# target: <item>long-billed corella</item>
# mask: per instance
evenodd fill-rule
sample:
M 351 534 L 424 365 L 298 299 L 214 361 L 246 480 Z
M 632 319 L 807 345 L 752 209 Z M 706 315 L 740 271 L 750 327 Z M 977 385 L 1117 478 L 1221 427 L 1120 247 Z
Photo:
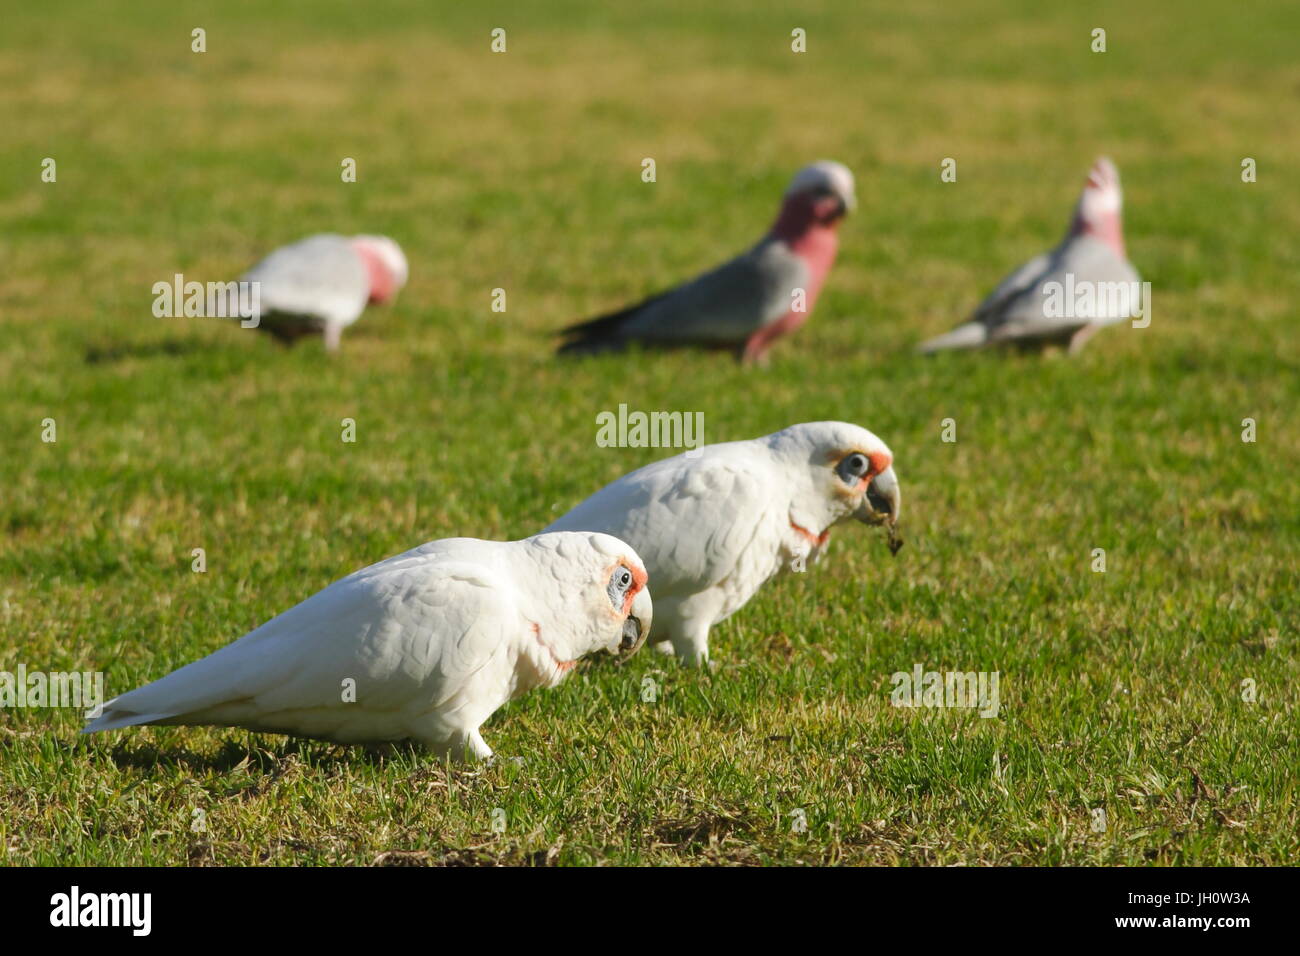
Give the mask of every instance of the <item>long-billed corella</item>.
M 600 531 L 630 543 L 642 558 L 654 583 L 660 636 L 687 664 L 707 661 L 710 628 L 742 607 L 769 578 L 784 570 L 802 568 L 822 554 L 833 526 L 849 517 L 888 527 L 892 552 L 902 545 L 896 531 L 901 498 L 890 449 L 868 430 L 842 421 L 798 424 L 762 438 L 710 445 L 640 468 L 604 487 L 549 526 L 546 531 Z
M 409 273 L 407 259 L 396 241 L 383 236 L 318 234 L 275 250 L 240 277 L 240 283 L 257 283 L 260 306 L 255 316 L 242 317 L 249 327 L 255 317 L 257 327 L 287 345 L 306 335 L 323 334 L 326 350 L 337 350 L 343 330 L 357 321 L 369 304 L 389 303 L 406 283 Z
M 501 705 L 533 688 L 556 686 L 582 656 L 601 650 L 625 656 L 636 652 L 650 630 L 652 611 L 645 567 L 634 550 L 621 540 L 599 533 L 556 533 L 505 543 L 458 537 L 435 541 L 352 573 L 227 646 L 152 683 L 110 700 L 82 732 L 88 733 L 141 724 L 230 726 L 349 743 L 373 743 L 411 739 L 443 756 L 492 755 L 478 729 Z
M 848 168 L 835 161 L 819 161 L 801 169 L 789 184 L 778 215 L 769 232 L 747 252 L 692 280 L 628 308 L 564 328 L 560 353 L 590 353 L 621 349 L 634 342 L 649 348 L 692 346 L 733 349 L 745 363 L 760 360 L 777 339 L 799 328 L 810 315 L 835 258 L 838 244 L 837 227 L 845 215 L 856 206 L 853 177 Z
M 1102 157 L 1092 166 L 1066 235 L 1055 248 L 1028 261 L 1004 279 L 965 322 L 952 331 L 922 344 L 920 350 L 927 353 L 952 349 L 969 349 L 999 344 L 1035 347 L 1062 345 L 1076 353 L 1100 327 L 1147 314 L 1149 307 L 1138 273 L 1126 257 L 1121 216 L 1123 203 L 1118 170 L 1109 159 Z

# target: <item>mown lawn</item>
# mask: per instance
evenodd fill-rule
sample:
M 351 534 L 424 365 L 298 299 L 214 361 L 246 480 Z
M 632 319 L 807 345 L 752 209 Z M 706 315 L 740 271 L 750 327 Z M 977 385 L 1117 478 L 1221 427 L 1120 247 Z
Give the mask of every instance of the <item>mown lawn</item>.
M 502 758 L 490 767 L 449 768 L 412 750 L 377 753 L 231 731 L 152 728 L 81 739 L 74 710 L 0 710 L 0 861 L 12 864 L 643 863 L 1286 864 L 1300 855 L 1297 625 L 1300 620 L 1300 247 L 1298 6 L 1285 3 L 1098 4 L 1088 11 L 1030 2 L 754 4 L 531 4 L 325 3 L 53 3 L 6 9 L 0 37 L 0 392 L 0 670 L 101 670 L 119 693 L 216 649 L 350 571 L 434 537 L 526 537 L 595 489 L 662 452 L 596 447 L 596 414 L 616 409 L 703 411 L 708 441 L 753 437 L 801 420 L 847 419 L 873 429 L 895 449 L 908 545 L 892 561 L 879 534 L 847 527 L 819 566 L 773 583 L 714 635 L 712 673 L 690 672 L 646 651 L 622 668 L 593 660 L 560 689 L 511 704 L 483 732 Z M 793 170 L 825 155 L 857 173 L 860 210 L 844 225 L 840 258 L 811 322 L 758 370 L 709 354 L 632 355 L 559 363 L 549 353 L 554 328 L 687 277 L 758 238 Z M 1089 163 L 1106 151 L 1124 174 L 1128 251 L 1155 295 L 1151 327 L 1106 329 L 1078 359 L 992 354 L 918 358 L 913 345 L 954 325 L 1010 267 L 1058 239 Z M 272 247 L 315 231 L 387 232 L 406 248 L 413 278 L 394 308 L 368 314 L 330 360 L 315 341 L 290 351 L 216 320 L 152 317 L 153 282 L 232 277 Z M 891 674 L 916 666 L 1000 673 L 1000 715 L 890 706 Z M 507 53 L 489 52 L 491 28 L 507 29 Z M 958 182 L 939 182 L 942 158 L 958 160 Z M 342 158 L 357 159 L 358 183 L 340 182 Z M 1107 29 L 1107 53 L 1090 52 L 1092 28 Z M 790 52 L 792 28 L 806 29 L 808 53 Z M 357 421 L 357 443 L 340 442 L 341 419 Z M 1257 160 L 1258 182 L 1241 182 L 1242 158 Z M 193 28 L 207 30 L 207 53 L 190 52 Z M 42 158 L 57 160 L 57 183 L 41 182 Z M 642 158 L 656 159 L 658 182 L 641 182 Z M 507 312 L 490 311 L 492 289 L 507 290 Z

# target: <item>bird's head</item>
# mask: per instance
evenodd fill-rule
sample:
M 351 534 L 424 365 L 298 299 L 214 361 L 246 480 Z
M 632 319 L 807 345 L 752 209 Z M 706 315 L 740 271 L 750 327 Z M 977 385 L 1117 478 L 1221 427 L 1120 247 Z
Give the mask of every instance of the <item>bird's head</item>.
M 369 235 L 360 235 L 352 238 L 352 244 L 366 266 L 370 281 L 370 303 L 381 304 L 391 301 L 406 283 L 409 275 L 408 261 L 397 242 L 385 236 Z
M 799 234 L 813 227 L 835 227 L 846 214 L 857 207 L 853 175 L 847 167 L 837 162 L 824 160 L 810 164 L 799 170 L 791 181 L 784 195 L 781 211 L 773 233 L 783 237 Z
M 896 553 L 903 543 L 898 531 L 901 497 L 899 485 L 893 469 L 893 453 L 876 435 L 856 425 L 842 422 L 816 422 L 796 425 L 767 437 L 769 445 L 789 473 L 794 491 L 790 505 L 790 523 L 800 534 L 823 540 L 830 527 L 849 516 L 865 523 L 886 526 L 891 553 Z
M 593 532 L 549 532 L 525 540 L 537 556 L 534 561 L 541 575 L 532 582 L 550 611 L 538 625 L 536 636 L 544 649 L 560 663 L 556 682 L 578 658 L 602 650 L 624 659 L 640 649 L 651 629 L 653 608 L 644 564 L 631 546 L 614 536 Z
M 596 584 L 604 581 L 603 593 L 617 621 L 617 636 L 613 635 L 600 649 L 621 658 L 629 657 L 641 647 L 649 633 L 652 621 L 653 609 L 650 593 L 647 587 L 648 574 L 634 550 L 619 539 L 604 535 L 599 535 L 610 547 L 606 554 L 613 562 L 603 568 Z M 607 612 L 607 607 L 596 600 L 602 612 Z
M 1075 211 L 1071 232 L 1091 235 L 1111 245 L 1123 257 L 1121 217 L 1123 202 L 1119 173 L 1113 162 L 1105 157 L 1101 157 L 1091 167 Z

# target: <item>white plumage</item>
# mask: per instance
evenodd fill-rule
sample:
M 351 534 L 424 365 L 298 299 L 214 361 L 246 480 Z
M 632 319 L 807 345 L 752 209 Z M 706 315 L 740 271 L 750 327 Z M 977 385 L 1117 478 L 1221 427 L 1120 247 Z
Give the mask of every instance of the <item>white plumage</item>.
M 805 566 L 821 554 L 832 526 L 848 517 L 889 525 L 892 549 L 897 550 L 895 530 L 899 509 L 899 492 L 889 448 L 870 431 L 841 421 L 800 424 L 755 440 L 717 444 L 648 465 L 610 484 L 549 526 L 546 531 L 601 531 L 629 542 L 643 559 L 654 582 L 659 625 L 657 636 L 667 640 L 680 658 L 692 664 L 707 660 L 709 629 L 742 607 L 767 579 L 787 568 Z
M 408 280 L 408 263 L 398 243 L 386 237 L 318 234 L 275 250 L 240 277 L 241 282 L 258 282 L 260 302 L 256 326 L 288 345 L 304 335 L 323 334 L 327 350 L 337 350 L 343 329 L 358 321 L 368 304 L 389 302 Z
M 651 608 L 644 567 L 634 550 L 608 534 L 544 534 L 511 543 L 458 538 L 435 541 L 363 569 L 335 583 L 224 648 L 157 681 L 109 701 L 84 733 L 140 724 L 224 725 L 352 743 L 413 739 L 441 754 L 490 756 L 478 729 L 503 703 L 536 687 L 555 687 L 580 657 L 597 650 L 634 653 L 650 628 Z

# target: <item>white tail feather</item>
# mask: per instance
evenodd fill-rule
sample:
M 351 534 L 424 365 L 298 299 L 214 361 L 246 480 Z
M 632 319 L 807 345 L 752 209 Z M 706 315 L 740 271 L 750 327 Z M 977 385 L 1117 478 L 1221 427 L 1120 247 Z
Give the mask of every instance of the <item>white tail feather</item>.
M 928 354 L 943 350 L 976 348 L 988 343 L 988 330 L 981 322 L 968 322 L 945 334 L 922 343 L 918 348 L 919 353 Z

